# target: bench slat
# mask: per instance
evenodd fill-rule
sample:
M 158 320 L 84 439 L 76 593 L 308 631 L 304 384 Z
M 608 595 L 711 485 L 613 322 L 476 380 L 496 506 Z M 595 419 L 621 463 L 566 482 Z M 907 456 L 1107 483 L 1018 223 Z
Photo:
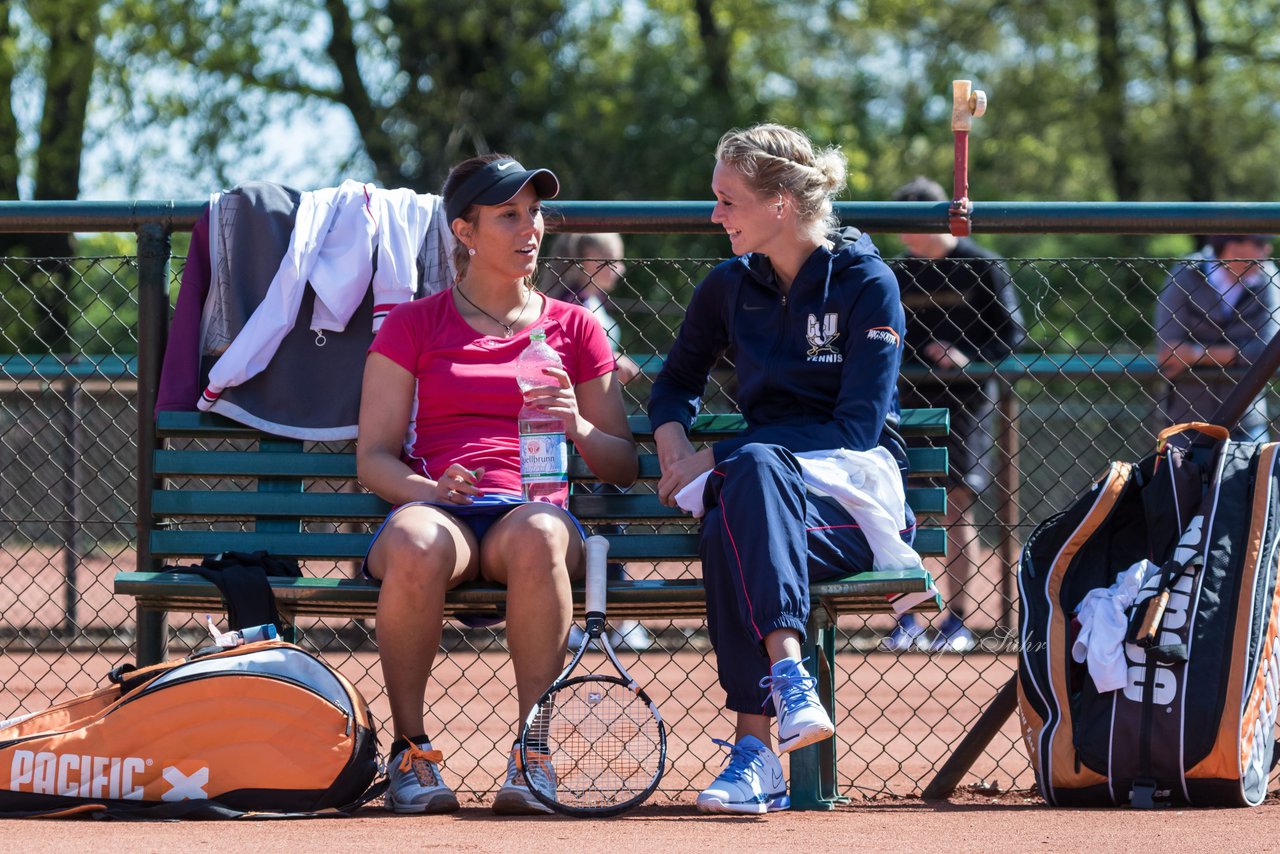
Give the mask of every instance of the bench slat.
M 690 520 L 690 515 L 677 508 L 668 508 L 661 504 L 656 494 L 585 494 L 570 496 L 570 510 L 581 520 L 605 520 L 632 521 L 646 519 L 659 519 Z M 908 487 L 905 491 L 908 505 L 919 515 L 938 515 L 946 512 L 946 489 L 942 487 Z
M 257 517 L 341 520 L 381 520 L 389 511 L 392 505 L 371 493 L 330 493 L 314 492 L 287 494 L 228 491 L 192 490 L 160 490 L 153 494 L 152 510 L 160 518 L 189 517 L 209 518 L 220 517 L 244 519 Z
M 225 551 L 262 549 L 282 558 L 351 560 L 364 558 L 373 534 L 305 532 L 299 533 L 158 530 L 151 533 L 150 540 L 153 554 L 159 558 L 188 557 L 217 554 Z M 631 531 L 625 534 L 606 535 L 611 542 L 610 557 L 618 560 L 647 561 L 686 560 L 698 553 L 698 533 L 647 534 Z M 922 555 L 945 555 L 945 528 L 923 528 L 918 531 L 914 547 Z
M 198 476 L 221 477 L 285 477 L 354 478 L 356 474 L 355 454 L 335 453 L 282 452 L 183 450 L 159 450 L 154 453 L 156 475 L 162 477 L 187 477 Z
M 153 495 L 153 512 L 160 518 L 272 518 L 375 521 L 383 519 L 392 505 L 375 495 L 326 492 L 291 493 L 272 493 L 194 490 L 160 490 Z M 570 497 L 570 510 L 583 522 L 611 520 L 632 521 L 647 519 L 688 520 L 689 516 L 681 510 L 663 506 L 655 494 L 621 494 L 601 495 L 583 494 Z M 946 491 L 941 487 L 913 487 L 906 490 L 907 501 L 917 514 L 930 515 L 945 513 Z
M 322 578 L 269 578 L 279 608 L 286 615 L 375 617 L 378 586 L 362 579 Z M 608 610 L 616 619 L 651 616 L 673 619 L 705 615 L 705 591 L 697 579 L 611 581 L 608 594 Z M 932 590 L 932 579 L 922 571 L 904 572 L 869 572 L 811 586 L 811 599 L 838 613 L 882 613 L 888 609 L 887 597 Z M 140 605 L 154 609 L 198 613 L 225 610 L 216 586 L 199 576 L 183 573 L 122 572 L 115 575 L 115 593 L 134 596 Z M 506 596 L 505 588 L 484 584 L 468 584 L 449 592 L 446 601 L 446 616 L 469 614 L 499 616 Z M 573 588 L 575 615 L 583 615 L 583 592 L 581 586 Z M 916 610 L 938 610 L 937 602 L 925 601 Z
M 154 453 L 155 472 L 158 477 L 300 477 L 347 479 L 356 477 L 355 455 L 348 453 L 227 451 L 191 450 L 159 450 Z M 907 451 L 911 477 L 938 477 L 946 474 L 947 448 L 911 448 Z M 640 478 L 648 480 L 660 477 L 660 466 L 656 454 L 641 454 L 639 460 Z M 584 459 L 574 454 L 570 459 L 570 477 L 574 479 L 591 479 L 592 475 Z
M 940 477 L 946 475 L 947 455 L 947 448 L 918 447 L 907 449 L 908 464 L 910 468 L 909 477 Z M 662 475 L 659 460 L 656 454 L 641 453 L 639 457 L 639 480 L 656 480 Z M 584 480 L 592 480 L 593 476 L 585 460 L 576 454 L 569 457 L 569 475 L 571 479 Z
M 219 415 L 202 412 L 160 412 L 157 419 L 157 432 L 160 437 L 173 438 L 236 438 L 253 439 L 262 435 L 258 430 L 238 423 Z M 904 409 L 900 429 L 903 436 L 938 437 L 949 433 L 949 410 L 941 408 Z M 742 416 L 737 414 L 697 415 L 692 430 L 701 439 L 723 438 L 741 430 L 744 424 Z M 628 418 L 632 431 L 638 438 L 652 436 L 647 416 L 635 415 Z

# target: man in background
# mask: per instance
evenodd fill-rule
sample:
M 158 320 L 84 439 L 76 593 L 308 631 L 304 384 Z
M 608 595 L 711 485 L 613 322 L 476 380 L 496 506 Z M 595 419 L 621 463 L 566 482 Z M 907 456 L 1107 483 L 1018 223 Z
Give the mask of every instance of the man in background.
M 949 593 L 937 636 L 931 639 L 913 614 L 904 615 L 884 645 L 897 652 L 916 648 L 965 653 L 976 643 L 964 620 L 972 613 L 972 597 L 966 589 L 979 565 L 979 542 L 972 511 L 980 493 L 991 483 L 991 472 L 983 460 L 991 445 L 991 416 L 996 398 L 995 379 L 980 380 L 952 374 L 975 362 L 998 363 L 1020 345 L 1025 333 L 1011 276 L 1002 260 L 970 239 L 944 234 L 901 234 L 907 254 L 891 263 L 898 277 L 907 321 L 903 366 L 924 366 L 934 373 L 913 383 L 904 379 L 900 389 L 902 408 L 949 408 L 952 417 L 948 442 L 947 511 L 948 541 L 955 551 L 944 564 Z M 938 183 L 920 176 L 894 192 L 894 201 L 945 202 L 950 198 Z
M 1155 324 L 1160 372 L 1169 382 L 1157 428 L 1192 421 L 1209 421 L 1237 380 L 1227 369 L 1246 367 L 1254 362 L 1277 331 L 1277 270 L 1271 259 L 1272 245 L 1269 235 L 1220 235 L 1209 238 L 1208 245 L 1174 269 L 1158 297 Z M 1233 429 L 1233 438 L 1248 441 L 1265 441 L 1268 434 L 1268 418 L 1265 401 L 1259 397 Z

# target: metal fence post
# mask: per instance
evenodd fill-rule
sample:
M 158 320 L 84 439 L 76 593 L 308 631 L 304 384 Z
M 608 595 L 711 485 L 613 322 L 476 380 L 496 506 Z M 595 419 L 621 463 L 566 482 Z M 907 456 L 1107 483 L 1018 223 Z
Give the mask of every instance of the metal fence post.
M 1016 532 L 1020 515 L 1018 500 L 1019 476 L 1019 440 L 1017 419 L 1018 406 L 1012 382 L 1001 378 L 998 383 L 998 426 L 997 435 L 998 457 L 998 494 L 1000 499 L 997 514 L 1001 530 L 1000 558 L 1003 571 L 1001 577 L 1001 593 L 1003 604 L 999 626 L 1011 630 L 1013 621 L 1012 606 L 1015 597 L 1014 580 L 1019 557 L 1020 543 Z
M 82 558 L 80 544 L 82 540 L 81 529 L 84 519 L 81 491 L 80 460 L 82 445 L 80 438 L 79 382 L 69 375 L 62 384 L 62 406 L 60 412 L 63 441 L 63 475 L 60 481 L 62 512 L 61 534 L 64 576 L 64 606 L 63 631 L 69 639 L 78 631 L 78 568 Z
M 168 227 L 159 223 L 145 223 L 137 231 L 138 292 L 138 381 L 137 404 L 138 427 L 137 494 L 137 567 L 140 572 L 156 570 L 147 533 L 153 528 L 151 497 L 153 488 L 158 485 L 154 473 L 154 453 L 157 448 L 154 410 L 169 321 L 169 279 L 170 233 Z M 136 653 L 139 667 L 163 660 L 167 652 L 167 618 L 165 613 L 138 608 L 136 614 Z

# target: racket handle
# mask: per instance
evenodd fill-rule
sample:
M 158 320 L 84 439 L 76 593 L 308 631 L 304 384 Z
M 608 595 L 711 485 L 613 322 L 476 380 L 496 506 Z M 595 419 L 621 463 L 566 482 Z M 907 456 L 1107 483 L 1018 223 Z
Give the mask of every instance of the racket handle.
M 1154 597 L 1147 600 L 1147 605 L 1143 621 L 1136 636 L 1136 643 L 1141 646 L 1146 647 L 1155 645 L 1160 626 L 1169 601 L 1170 595 L 1168 590 L 1164 590 Z
M 585 608 L 587 617 L 597 616 L 603 618 L 605 610 L 607 579 L 607 558 L 610 542 L 603 536 L 595 535 L 586 539 L 586 567 Z

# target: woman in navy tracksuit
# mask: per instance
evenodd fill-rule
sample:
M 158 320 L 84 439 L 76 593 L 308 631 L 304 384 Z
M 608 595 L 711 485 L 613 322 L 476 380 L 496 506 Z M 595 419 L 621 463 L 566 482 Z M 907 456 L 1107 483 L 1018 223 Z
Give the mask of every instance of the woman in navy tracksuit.
M 704 812 L 761 813 L 789 806 L 780 764 L 770 745 L 770 711 L 777 710 L 780 754 L 831 736 L 835 730 L 801 661 L 801 640 L 809 613 L 809 583 L 872 568 L 870 548 L 852 518 L 835 502 L 806 492 L 794 453 L 844 448 L 859 451 L 886 446 L 906 475 L 906 451 L 895 430 L 899 416 L 896 388 L 905 323 L 896 280 L 869 238 L 852 228 L 829 232 L 832 193 L 844 185 L 844 157 L 837 149 L 816 150 L 803 133 L 776 125 L 760 125 L 745 131 L 731 131 L 720 140 L 712 185 L 717 201 L 712 219 L 726 229 L 736 257 L 717 266 L 696 288 L 679 332 L 648 402 L 661 466 L 660 499 L 671 506 L 680 489 L 708 470 L 700 550 L 707 597 L 708 624 L 729 709 L 737 713 L 737 732 L 726 769 L 697 799 Z M 739 405 L 748 426 L 742 435 L 696 451 L 686 435 L 714 364 L 727 351 L 736 367 Z M 903 540 L 912 541 L 915 523 L 908 507 Z

